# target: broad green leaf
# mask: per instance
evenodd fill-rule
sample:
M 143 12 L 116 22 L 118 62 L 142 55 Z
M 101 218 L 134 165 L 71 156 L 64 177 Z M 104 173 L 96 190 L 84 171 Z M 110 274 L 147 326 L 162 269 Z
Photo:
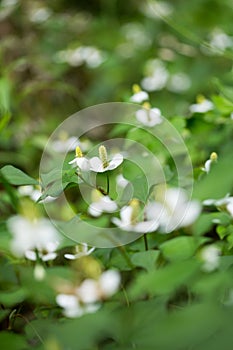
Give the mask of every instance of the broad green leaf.
M 168 294 L 175 292 L 178 288 L 185 285 L 194 275 L 197 271 L 199 266 L 198 262 L 194 260 L 187 260 L 186 262 L 180 261 L 151 272 L 147 273 L 142 273 L 138 275 L 135 282 L 131 286 L 129 290 L 129 294 L 132 299 L 142 296 L 151 295 L 149 296 Z
M 160 252 L 157 250 L 147 250 L 149 251 L 138 252 L 133 254 L 131 258 L 132 263 L 136 266 L 142 267 L 148 271 L 155 270 L 155 264 L 159 256 Z
M 0 334 L 0 340 L 1 348 L 4 349 L 10 349 L 24 350 L 28 348 L 28 345 L 25 338 L 21 335 L 14 333 L 10 331 L 2 331 Z
M 217 199 L 225 197 L 227 193 L 231 192 L 233 185 L 233 157 L 231 153 L 229 156 L 225 156 L 224 158 L 220 158 L 217 163 L 213 165 L 209 173 L 204 175 L 200 181 L 195 184 L 194 189 L 193 197 L 200 200 L 209 199 Z
M 12 291 L 4 292 L 0 292 L 0 302 L 5 306 L 10 307 L 18 303 L 23 301 L 26 297 L 27 295 L 26 291 L 22 288 L 16 290 L 11 292 Z
M 209 239 L 207 238 L 192 237 L 186 236 L 180 236 L 182 237 L 177 237 L 165 242 L 160 245 L 160 248 L 165 258 L 171 261 L 184 260 L 192 257 L 195 253 L 198 247 L 207 240 Z
M 39 182 L 26 174 L 21 170 L 11 165 L 7 165 L 0 169 L 0 175 L 2 175 L 10 184 L 15 185 L 37 185 L 38 183 Z

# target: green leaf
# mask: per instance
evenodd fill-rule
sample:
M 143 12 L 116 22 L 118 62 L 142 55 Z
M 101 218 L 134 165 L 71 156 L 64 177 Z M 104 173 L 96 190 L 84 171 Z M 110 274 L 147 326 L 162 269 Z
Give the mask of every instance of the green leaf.
M 225 157 L 221 159 L 215 164 L 213 164 L 209 173 L 204 175 L 200 181 L 195 184 L 194 190 L 193 197 L 200 200 L 211 199 L 219 199 L 225 197 L 226 194 L 230 192 L 233 186 L 233 158 L 231 153 L 230 155 Z
M 26 298 L 27 294 L 25 290 L 21 288 L 22 289 L 15 290 L 17 291 L 0 292 L 0 303 L 1 303 L 5 306 L 10 307 L 18 303 L 23 301 Z
M 13 185 L 37 185 L 38 183 L 39 182 L 26 174 L 21 170 L 11 165 L 7 165 L 0 169 L 0 173 L 7 181 L 9 183 Z
M 24 337 L 22 336 L 9 331 L 2 331 L 0 334 L 0 340 L 1 348 L 4 349 L 11 349 L 24 350 L 28 348 L 28 345 Z
M 132 263 L 136 266 L 142 267 L 146 269 L 148 271 L 155 270 L 155 264 L 159 256 L 160 252 L 157 250 L 149 250 L 147 251 L 146 251 L 134 253 L 132 257 L 131 258 Z
M 160 248 L 165 258 L 171 261 L 184 260 L 189 258 L 193 256 L 195 253 L 198 247 L 201 243 L 206 241 L 206 238 L 202 238 L 185 236 L 180 236 L 182 237 L 177 237 L 165 242 L 160 245 Z
M 165 267 L 148 273 L 142 273 L 137 276 L 136 280 L 133 284 L 129 290 L 129 294 L 131 298 L 135 298 L 144 296 L 148 294 L 150 296 L 168 294 L 175 292 L 178 288 L 185 285 L 194 275 L 197 271 L 199 266 L 198 262 L 193 260 L 188 260 L 184 263 L 183 261 L 175 262 L 171 265 Z

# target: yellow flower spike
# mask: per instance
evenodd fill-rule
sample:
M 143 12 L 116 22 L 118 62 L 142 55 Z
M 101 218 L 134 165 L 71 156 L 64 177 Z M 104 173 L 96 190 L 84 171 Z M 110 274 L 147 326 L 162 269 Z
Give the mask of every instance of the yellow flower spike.
M 23 198 L 20 202 L 19 213 L 21 215 L 28 219 L 28 220 L 33 221 L 37 220 L 40 216 L 40 213 L 37 206 L 36 206 L 34 202 L 33 202 L 27 198 Z
M 151 107 L 151 106 L 149 102 L 144 102 L 142 105 L 142 107 L 149 110 Z
M 76 150 L 75 154 L 76 152 L 76 157 L 79 158 L 83 157 L 83 154 L 80 147 L 78 146 L 77 145 Z
M 140 92 L 141 90 L 140 86 L 137 84 L 133 84 L 132 89 L 133 93 L 135 94 Z
M 98 202 L 102 196 L 102 195 L 99 190 L 95 189 L 91 192 L 91 199 L 92 203 Z
M 196 100 L 198 104 L 199 104 L 205 101 L 206 99 L 204 95 L 199 94 L 198 96 L 197 94 Z
M 216 162 L 218 158 L 218 156 L 216 152 L 212 152 L 210 156 L 210 160 L 213 162 Z
M 134 198 L 134 199 L 131 200 L 129 205 L 132 209 L 131 220 L 131 224 L 134 225 L 138 222 L 138 217 L 140 213 L 140 205 L 139 200 Z
M 99 157 L 103 165 L 103 168 L 107 168 L 109 164 L 107 156 L 107 151 L 105 146 L 101 145 L 99 148 Z

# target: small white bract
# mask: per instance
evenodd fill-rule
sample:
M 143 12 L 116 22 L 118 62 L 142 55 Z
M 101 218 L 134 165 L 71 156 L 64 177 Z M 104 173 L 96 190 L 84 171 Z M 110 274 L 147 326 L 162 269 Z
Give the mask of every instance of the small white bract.
M 55 252 L 59 244 L 60 238 L 58 233 L 54 227 L 49 220 L 44 218 L 36 219 L 32 221 L 22 216 L 18 215 L 10 218 L 7 223 L 9 229 L 13 235 L 13 239 L 11 243 L 11 247 L 12 251 L 15 255 L 20 257 L 24 256 L 28 259 L 33 261 L 37 260 L 37 254 L 44 261 L 52 260 L 56 258 L 57 254 Z
M 209 245 L 209 246 L 204 247 L 201 253 L 201 257 L 204 263 L 202 267 L 203 270 L 207 272 L 209 272 L 213 271 L 218 268 L 220 262 L 220 258 L 221 250 L 217 247 L 213 245 Z
M 71 161 L 70 160 L 69 164 L 76 164 L 77 167 L 82 171 L 89 171 L 90 169 L 90 164 L 89 159 L 83 156 L 83 154 L 79 146 L 77 146 L 76 149 L 76 154 L 75 158 Z
M 160 124 L 164 121 L 163 120 L 160 109 L 156 108 L 154 108 L 150 109 L 150 106 L 146 104 L 143 105 L 144 108 L 137 111 L 136 114 L 136 119 L 142 124 L 149 127 L 152 127 L 156 125 Z
M 117 204 L 112 200 L 111 200 L 109 196 L 105 195 L 100 195 L 102 194 L 98 192 L 100 191 L 95 191 L 97 196 L 96 200 L 88 207 L 88 213 L 93 216 L 95 217 L 99 217 L 103 212 L 110 213 L 112 213 L 116 211 L 117 209 Z
M 76 249 L 76 253 L 74 254 L 68 254 L 68 253 L 64 255 L 65 258 L 69 260 L 75 260 L 82 257 L 90 255 L 95 249 L 95 247 L 88 249 L 88 245 L 85 243 L 81 243 L 75 247 Z
M 212 152 L 209 159 L 205 162 L 204 167 L 201 169 L 207 173 L 209 173 L 212 164 L 217 162 L 217 160 L 218 156 L 216 152 Z
M 212 102 L 206 99 L 202 96 L 197 97 L 198 103 L 190 105 L 189 109 L 191 113 L 205 113 L 211 110 L 213 110 L 214 106 Z
M 231 198 L 228 193 L 225 197 L 218 199 L 207 199 L 203 201 L 203 204 L 207 206 L 211 206 L 213 205 L 217 207 L 222 207 L 226 209 L 233 218 L 233 199 L 232 195 Z
M 71 318 L 76 317 L 80 317 L 87 313 L 92 313 L 97 311 L 101 306 L 100 302 L 103 300 L 108 298 L 115 294 L 119 288 L 121 279 L 118 271 L 113 270 L 109 270 L 102 273 L 98 280 L 91 279 L 89 278 L 85 280 L 70 294 L 60 294 L 56 296 L 56 301 L 59 306 L 63 308 L 63 312 L 65 316 Z
M 130 98 L 130 101 L 136 103 L 141 103 L 149 99 L 149 96 L 147 92 L 141 90 L 140 86 L 136 84 L 134 84 L 132 90 L 133 90 L 133 94 Z
M 107 171 L 116 169 L 119 165 L 121 165 L 124 159 L 122 154 L 119 153 L 114 155 L 110 161 L 108 159 L 107 151 L 105 147 L 103 145 L 99 147 L 99 157 L 94 157 L 90 159 L 90 170 L 97 173 L 102 173 Z
M 199 215 L 201 211 L 201 204 L 197 201 L 189 201 L 185 192 L 185 191 L 179 188 L 172 188 L 166 190 L 163 201 L 155 201 L 148 204 L 145 211 L 148 219 L 152 219 L 156 217 L 159 223 L 160 228 L 164 233 L 168 233 L 180 227 L 185 227 L 190 225 L 196 220 Z
M 158 228 L 159 224 L 156 218 L 154 217 L 151 219 L 144 221 L 140 221 L 139 217 L 140 215 L 140 210 L 139 203 L 137 199 L 133 199 L 130 204 L 131 205 L 125 206 L 120 210 L 120 219 L 116 217 L 112 218 L 112 222 L 121 229 L 125 231 L 131 231 L 135 232 L 144 233 L 153 232 Z
M 29 196 L 34 202 L 37 202 L 42 195 L 42 192 L 38 189 L 34 188 L 34 186 L 30 185 L 27 185 L 23 186 L 19 186 L 18 189 L 19 194 L 23 197 Z M 40 201 L 40 203 L 46 203 L 51 202 L 57 199 L 51 196 L 47 196 L 46 198 Z

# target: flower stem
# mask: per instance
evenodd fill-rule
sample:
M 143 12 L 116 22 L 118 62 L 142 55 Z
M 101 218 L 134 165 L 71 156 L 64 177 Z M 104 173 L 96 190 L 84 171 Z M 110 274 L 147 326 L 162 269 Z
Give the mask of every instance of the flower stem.
M 106 172 L 107 184 L 107 189 L 106 192 L 108 196 L 109 193 L 109 177 L 108 172 Z
M 148 245 L 147 236 L 145 233 L 143 236 L 144 239 L 145 251 L 149 250 L 148 249 Z

